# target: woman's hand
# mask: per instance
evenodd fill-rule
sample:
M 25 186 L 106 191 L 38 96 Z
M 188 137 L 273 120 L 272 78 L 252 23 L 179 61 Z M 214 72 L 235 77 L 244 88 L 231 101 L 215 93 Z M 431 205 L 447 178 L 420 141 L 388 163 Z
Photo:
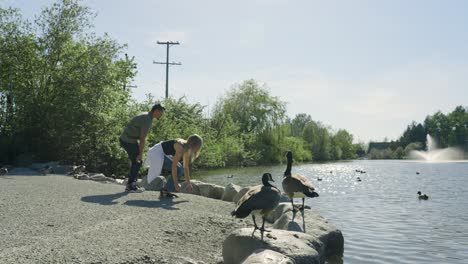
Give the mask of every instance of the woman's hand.
M 182 191 L 181 190 L 181 185 L 178 183 L 174 183 L 175 187 L 175 191 L 178 192 Z

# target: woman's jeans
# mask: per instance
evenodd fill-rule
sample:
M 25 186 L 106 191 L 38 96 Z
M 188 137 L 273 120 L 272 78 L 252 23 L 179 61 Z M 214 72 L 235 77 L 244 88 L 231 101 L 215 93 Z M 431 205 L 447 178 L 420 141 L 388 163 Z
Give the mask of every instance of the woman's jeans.
M 132 183 L 137 181 L 137 176 L 142 164 L 141 161 L 139 163 L 136 159 L 139 153 L 139 147 L 138 143 L 129 143 L 119 139 L 120 143 L 120 144 L 126 151 L 131 161 L 131 168 L 130 168 L 128 184 L 129 185 Z
M 172 161 L 168 156 L 164 155 L 164 158 L 163 169 L 167 171 L 171 171 L 171 173 L 168 178 L 167 181 L 165 188 L 167 190 L 171 192 L 173 192 L 175 191 L 174 180 L 173 182 L 172 171 Z M 180 162 L 178 162 L 177 167 L 177 175 L 179 181 L 182 177 L 183 171 L 183 167 Z

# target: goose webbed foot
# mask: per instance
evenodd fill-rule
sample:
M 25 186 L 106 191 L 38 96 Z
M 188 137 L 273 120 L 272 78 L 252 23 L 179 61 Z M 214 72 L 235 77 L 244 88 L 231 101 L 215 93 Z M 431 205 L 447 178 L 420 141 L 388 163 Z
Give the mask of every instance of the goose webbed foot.
M 263 228 L 257 228 L 262 232 L 272 232 L 272 230 L 270 230 Z

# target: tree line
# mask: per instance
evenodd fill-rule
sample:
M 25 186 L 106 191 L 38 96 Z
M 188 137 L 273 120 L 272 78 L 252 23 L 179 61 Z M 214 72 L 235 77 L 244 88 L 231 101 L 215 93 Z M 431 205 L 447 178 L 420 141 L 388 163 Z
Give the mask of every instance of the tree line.
M 19 9 L 0 7 L 0 163 L 26 164 L 31 162 L 56 160 L 68 164 L 85 164 L 90 170 L 125 174 L 128 167 L 126 155 L 119 145 L 118 138 L 129 119 L 140 112 L 146 111 L 157 101 L 151 94 L 142 102 L 135 101 L 127 84 L 132 81 L 138 70 L 133 58 L 123 54 L 126 46 L 118 43 L 108 35 L 98 36 L 92 32 L 94 13 L 77 0 L 60 0 L 43 10 L 34 22 L 23 19 Z M 320 122 L 314 121 L 310 115 L 300 113 L 293 118 L 287 118 L 285 102 L 270 94 L 268 87 L 253 80 L 247 80 L 236 85 L 218 101 L 209 118 L 204 115 L 204 106 L 198 103 L 190 103 L 184 98 L 169 98 L 162 101 L 168 111 L 160 121 L 155 121 L 148 139 L 149 146 L 163 140 L 187 136 L 194 133 L 202 135 L 204 142 L 203 153 L 194 166 L 207 167 L 241 166 L 282 162 L 286 150 L 293 150 L 297 161 L 323 161 L 355 158 L 362 149 L 353 143 L 353 136 L 343 129 L 336 131 Z
M 381 146 L 370 143 L 370 148 L 369 157 L 372 159 L 402 159 L 406 158 L 411 150 L 427 150 L 426 136 L 429 134 L 436 140 L 440 148 L 452 147 L 456 147 L 463 150 L 468 154 L 468 107 L 458 106 L 448 114 L 445 114 L 440 111 L 426 117 L 422 123 L 418 123 L 414 121 L 408 126 L 399 139 L 381 144 Z M 373 145 L 377 147 L 372 148 Z

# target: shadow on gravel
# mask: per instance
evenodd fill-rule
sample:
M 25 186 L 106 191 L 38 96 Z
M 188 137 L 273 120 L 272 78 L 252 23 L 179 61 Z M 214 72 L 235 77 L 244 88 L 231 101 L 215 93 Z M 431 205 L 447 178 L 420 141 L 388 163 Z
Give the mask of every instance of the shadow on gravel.
M 90 203 L 94 203 L 102 205 L 114 205 L 119 203 L 117 201 L 113 201 L 127 195 L 129 193 L 125 192 L 121 192 L 123 193 L 110 194 L 104 195 L 86 196 L 81 198 L 81 201 Z
M 142 207 L 153 208 L 161 208 L 169 210 L 179 210 L 179 208 L 172 207 L 175 205 L 182 203 L 189 202 L 186 200 L 175 201 L 171 199 L 162 199 L 160 200 L 155 200 L 151 201 L 145 200 L 129 200 L 124 203 L 125 205 L 132 206 Z

